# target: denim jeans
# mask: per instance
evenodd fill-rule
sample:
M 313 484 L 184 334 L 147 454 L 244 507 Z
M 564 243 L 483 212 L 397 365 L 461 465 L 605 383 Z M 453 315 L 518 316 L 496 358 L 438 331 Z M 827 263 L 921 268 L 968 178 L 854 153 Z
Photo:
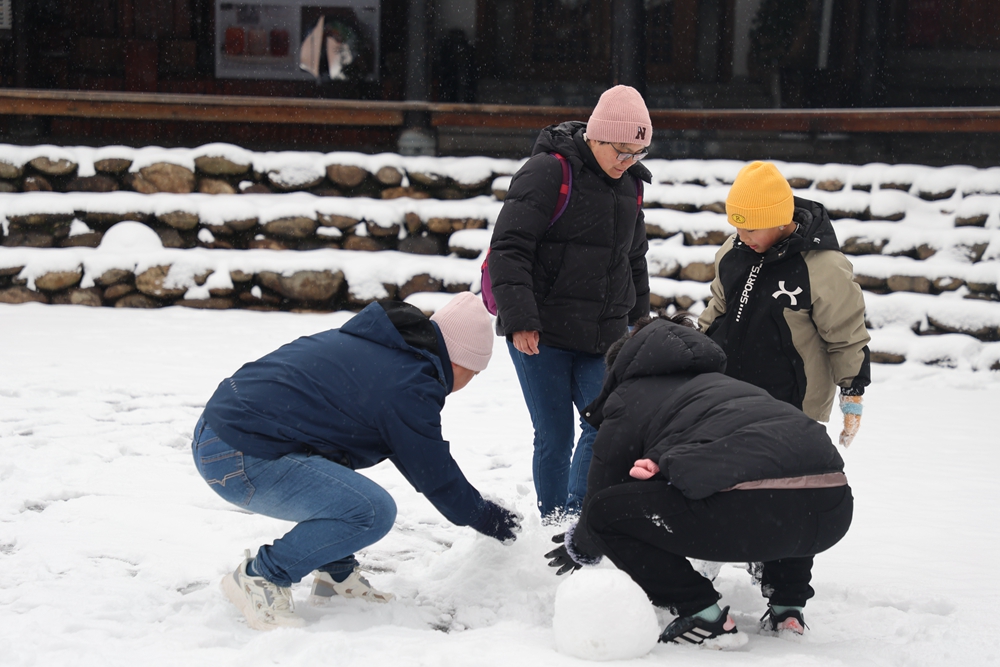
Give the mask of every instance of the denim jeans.
M 216 493 L 228 502 L 255 513 L 294 522 L 298 525 L 272 544 L 261 546 L 254 561 L 254 569 L 266 579 L 280 586 L 290 586 L 314 570 L 326 571 L 339 580 L 357 566 L 354 552 L 379 540 L 392 529 L 397 507 L 388 492 L 359 473 L 318 455 L 291 454 L 272 460 L 250 456 L 232 448 L 218 437 L 202 418 L 197 424 L 192 445 L 194 460 L 198 471 Z
M 508 347 L 534 427 L 533 477 L 540 513 L 545 518 L 562 512 L 579 513 L 585 496 L 593 443 L 598 431 L 580 418 L 582 432 L 574 452 L 574 424 L 573 405 L 580 412 L 599 395 L 605 372 L 603 355 L 572 351 L 541 345 L 537 355 L 527 355 L 520 352 L 508 340 Z

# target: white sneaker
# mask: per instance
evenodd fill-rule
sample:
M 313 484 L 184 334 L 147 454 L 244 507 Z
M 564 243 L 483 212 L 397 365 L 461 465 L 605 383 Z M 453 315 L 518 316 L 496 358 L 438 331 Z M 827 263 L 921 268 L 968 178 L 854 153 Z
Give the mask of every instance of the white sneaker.
M 221 582 L 221 588 L 231 602 L 236 605 L 246 618 L 250 627 L 259 630 L 270 630 L 281 627 L 297 628 L 305 625 L 305 620 L 294 612 L 294 607 L 290 588 L 278 586 L 261 577 L 250 576 L 246 572 L 247 565 L 252 558 L 249 550 L 245 550 L 245 558 L 232 574 L 225 576 Z
M 360 568 L 355 568 L 348 578 L 342 582 L 335 582 L 327 572 L 315 571 L 309 603 L 316 606 L 324 605 L 334 596 L 338 595 L 347 598 L 358 598 L 374 602 L 385 603 L 395 598 L 392 593 L 382 592 L 375 589 L 361 573 Z

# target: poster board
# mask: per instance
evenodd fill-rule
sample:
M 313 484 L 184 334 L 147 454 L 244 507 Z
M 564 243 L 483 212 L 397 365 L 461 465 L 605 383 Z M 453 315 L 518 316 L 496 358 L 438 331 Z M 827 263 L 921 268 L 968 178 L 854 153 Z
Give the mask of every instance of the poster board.
M 380 0 L 216 0 L 215 26 L 215 73 L 217 78 L 305 80 L 323 82 L 338 78 L 371 81 L 379 79 L 379 56 Z M 303 45 L 311 36 L 310 44 L 320 49 L 304 60 L 319 62 L 319 67 L 303 66 Z
M 12 37 L 13 18 L 12 13 L 12 0 L 0 0 L 0 39 L 8 39 Z

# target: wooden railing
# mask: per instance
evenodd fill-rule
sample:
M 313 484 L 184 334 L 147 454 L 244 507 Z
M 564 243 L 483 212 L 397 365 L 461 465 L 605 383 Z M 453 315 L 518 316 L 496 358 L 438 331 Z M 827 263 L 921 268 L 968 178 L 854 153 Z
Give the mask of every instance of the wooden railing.
M 403 127 L 407 112 L 425 112 L 434 127 L 534 129 L 567 119 L 587 119 L 590 107 L 572 107 L 305 99 L 297 98 L 39 90 L 0 88 L 0 115 L 10 115 L 171 121 Z M 654 109 L 650 111 L 654 128 L 668 130 L 715 130 L 781 132 L 912 133 L 1000 133 L 1000 107 L 969 108 L 843 109 L 754 109 L 750 110 Z

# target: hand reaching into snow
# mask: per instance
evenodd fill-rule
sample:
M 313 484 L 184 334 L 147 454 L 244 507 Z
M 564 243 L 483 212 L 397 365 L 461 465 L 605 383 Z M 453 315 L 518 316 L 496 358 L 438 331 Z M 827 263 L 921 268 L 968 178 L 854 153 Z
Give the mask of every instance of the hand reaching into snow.
M 844 416 L 844 426 L 839 438 L 840 444 L 846 448 L 850 446 L 859 429 L 863 406 L 862 402 L 863 396 L 849 396 L 841 394 L 840 399 L 840 408 Z
M 649 459 L 641 459 L 636 461 L 629 473 L 631 477 L 641 480 L 647 480 L 659 473 L 659 466 L 653 461 Z
M 522 517 L 517 513 L 509 510 L 490 500 L 486 500 L 483 513 L 481 519 L 470 527 L 483 534 L 493 538 L 505 544 L 512 544 L 516 539 L 516 533 L 521 531 L 520 521 Z
M 559 534 L 552 537 L 553 542 L 560 544 L 557 548 L 545 554 L 545 558 L 550 559 L 549 564 L 550 567 L 559 568 L 555 574 L 562 575 L 568 572 L 574 572 L 583 566 L 574 560 L 567 549 L 565 542 L 565 534 Z
M 588 556 L 574 547 L 573 540 L 573 534 L 579 524 L 572 524 L 565 533 L 561 533 L 552 537 L 553 542 L 562 545 L 544 555 L 550 560 L 549 567 L 558 568 L 556 574 L 560 575 L 578 570 L 584 565 L 595 565 L 601 561 L 602 556 Z

